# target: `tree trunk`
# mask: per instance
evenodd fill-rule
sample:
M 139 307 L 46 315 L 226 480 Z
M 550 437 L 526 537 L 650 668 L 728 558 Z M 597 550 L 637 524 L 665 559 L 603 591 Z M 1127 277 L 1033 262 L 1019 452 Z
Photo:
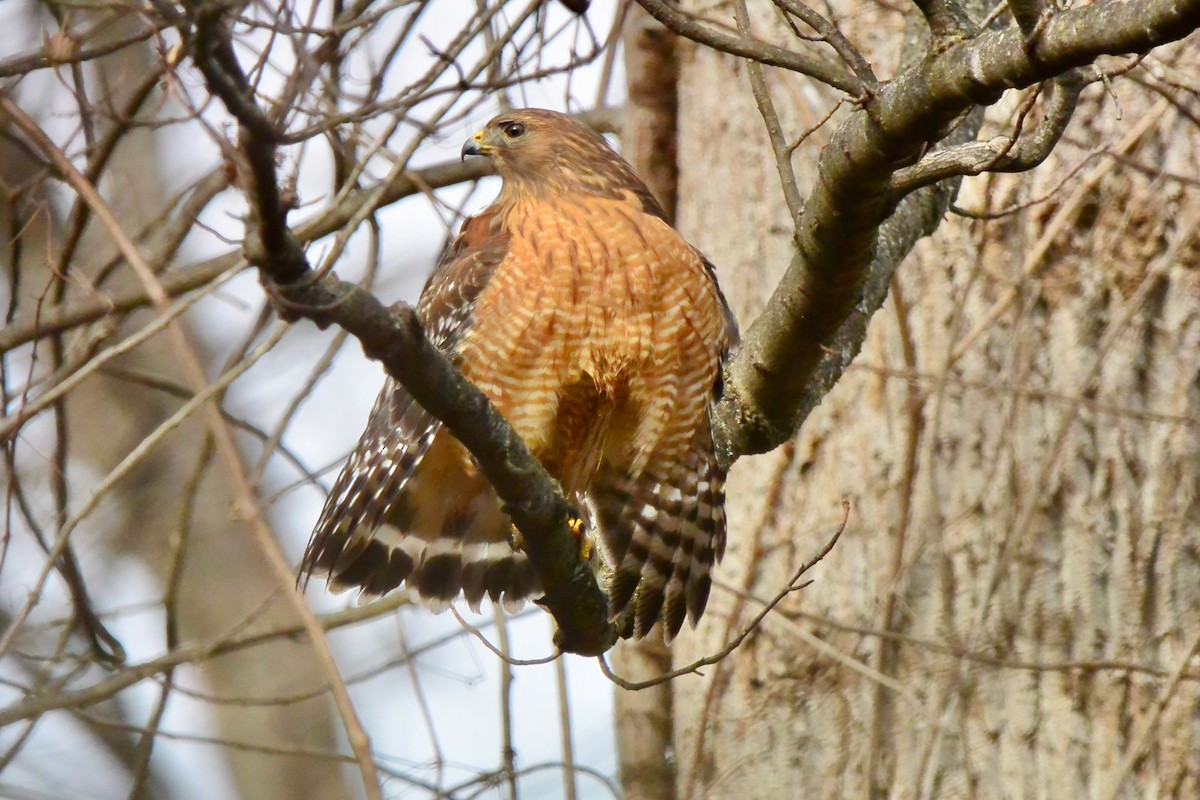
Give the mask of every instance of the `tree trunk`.
M 969 179 L 958 196 L 957 206 L 999 217 L 973 220 L 954 215 L 906 261 L 855 365 L 786 447 L 736 464 L 729 485 L 730 542 L 702 628 L 674 644 L 675 667 L 717 650 L 829 540 L 849 499 L 851 520 L 837 547 L 736 652 L 704 673 L 672 682 L 678 798 L 866 797 L 1189 798 L 1200 796 L 1200 536 L 1200 426 L 1200 189 L 1193 178 L 1200 159 L 1200 129 L 1174 106 L 1132 80 L 1113 78 L 1112 93 L 1090 86 L 1062 145 L 1034 174 Z M 686 42 L 679 51 L 679 228 L 717 264 L 721 283 L 743 325 L 752 320 L 789 259 L 791 226 L 767 138 L 742 61 Z M 834 101 L 793 74 L 769 69 L 767 79 L 791 141 L 823 117 Z M 876 8 L 858 7 L 849 26 L 857 41 L 900 42 L 899 21 Z M 795 151 L 801 190 L 809 185 L 824 127 Z M 1200 42 L 1151 56 L 1151 70 L 1197 62 Z M 1010 130 L 1017 104 L 1008 98 L 990 112 L 985 137 Z M 880 48 L 874 65 L 887 77 L 889 56 Z

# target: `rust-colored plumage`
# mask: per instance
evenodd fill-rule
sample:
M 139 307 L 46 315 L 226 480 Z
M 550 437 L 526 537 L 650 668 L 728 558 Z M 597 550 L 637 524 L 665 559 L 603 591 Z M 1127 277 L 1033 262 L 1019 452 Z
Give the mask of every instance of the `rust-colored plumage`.
M 467 222 L 423 291 L 417 310 L 431 338 L 495 404 L 576 504 L 586 509 L 611 568 L 610 613 L 632 635 L 643 636 L 659 618 L 669 640 L 687 617 L 697 621 L 707 602 L 711 568 L 724 549 L 723 474 L 713 453 L 709 411 L 720 393 L 720 366 L 737 333 L 709 263 L 666 222 L 661 209 L 633 171 L 598 134 L 560 113 L 529 109 L 499 115 L 464 146 L 464 155 L 490 156 L 505 183 L 494 205 Z M 365 432 L 331 493 L 304 558 L 303 572 L 328 576 L 333 591 L 357 587 L 367 595 L 382 595 L 405 582 L 432 605 L 444 605 L 461 593 L 473 608 L 486 596 L 511 607 L 540 592 L 536 575 L 525 557 L 510 546 L 510 522 L 466 451 L 397 384 L 387 381 Z

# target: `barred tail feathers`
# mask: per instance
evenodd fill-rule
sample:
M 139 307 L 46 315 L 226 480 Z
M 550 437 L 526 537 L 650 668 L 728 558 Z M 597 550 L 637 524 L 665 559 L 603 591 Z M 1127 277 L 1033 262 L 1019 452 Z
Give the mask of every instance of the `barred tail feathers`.
M 606 552 L 613 570 L 609 593 L 609 618 L 625 623 L 626 635 L 645 636 L 657 620 L 662 619 L 664 636 L 668 642 L 678 634 L 686 617 L 695 625 L 705 610 L 711 585 L 711 567 L 723 556 L 726 526 L 724 511 L 724 472 L 717 464 L 711 448 L 698 441 L 678 463 L 664 467 L 653 464 L 634 480 L 605 467 L 593 487 L 592 499 Z

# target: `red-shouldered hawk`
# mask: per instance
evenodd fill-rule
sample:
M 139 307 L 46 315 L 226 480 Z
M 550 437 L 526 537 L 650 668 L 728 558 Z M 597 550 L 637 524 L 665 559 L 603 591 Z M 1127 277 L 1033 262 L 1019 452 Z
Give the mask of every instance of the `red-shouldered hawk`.
M 644 636 L 660 617 L 668 641 L 678 633 L 686 615 L 695 624 L 707 604 L 713 563 L 724 553 L 724 473 L 714 455 L 710 416 L 721 391 L 720 367 L 737 335 L 735 322 L 717 285 L 712 265 L 669 225 L 661 208 L 630 167 L 597 133 L 563 114 L 528 108 L 499 115 L 465 144 L 462 153 L 490 157 L 503 180 L 502 193 L 488 209 L 467 221 L 421 293 L 417 311 L 428 335 L 492 401 L 577 506 L 586 510 L 611 568 L 610 615 L 627 635 Z M 375 404 L 368 426 L 327 500 L 303 560 L 302 573 L 328 576 L 332 592 L 358 587 L 366 596 L 385 594 L 405 582 L 431 605 L 443 607 L 461 593 L 474 609 L 485 595 L 511 608 L 540 593 L 537 576 L 525 556 L 511 545 L 511 522 L 464 448 L 390 378 Z

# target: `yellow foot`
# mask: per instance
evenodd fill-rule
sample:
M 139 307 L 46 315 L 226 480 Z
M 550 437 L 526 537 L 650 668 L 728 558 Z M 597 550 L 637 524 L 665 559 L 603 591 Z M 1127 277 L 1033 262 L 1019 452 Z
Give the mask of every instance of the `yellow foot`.
M 519 551 L 523 550 L 525 541 L 524 537 L 515 524 L 512 524 L 510 532 L 509 541 L 510 545 L 514 551 Z

